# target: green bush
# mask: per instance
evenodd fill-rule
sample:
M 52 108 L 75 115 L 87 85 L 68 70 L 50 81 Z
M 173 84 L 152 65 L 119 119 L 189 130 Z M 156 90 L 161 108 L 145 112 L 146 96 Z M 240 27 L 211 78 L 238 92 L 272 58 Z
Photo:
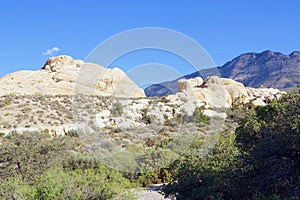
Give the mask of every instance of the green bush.
M 73 115 L 69 114 L 67 114 L 64 116 L 66 119 L 73 120 L 74 119 Z
M 239 120 L 239 126 L 236 131 L 235 135 L 229 134 L 222 136 L 218 143 L 208 155 L 205 159 L 198 156 L 197 152 L 191 153 L 178 161 L 178 165 L 174 165 L 173 171 L 177 172 L 172 182 L 166 186 L 163 190 L 166 196 L 174 196 L 179 199 L 299 199 L 300 195 L 300 132 L 300 94 L 290 94 L 282 97 L 280 100 L 273 100 L 269 105 L 251 110 L 243 120 Z
M 25 181 L 23 180 L 21 176 L 13 176 L 5 179 L 0 182 L 0 199 L 24 199 L 29 200 L 34 199 L 35 188 L 31 185 L 30 185 Z
M 44 200 L 56 200 L 63 199 L 63 194 L 66 186 L 66 188 L 69 186 L 71 179 L 67 174 L 59 170 L 50 170 L 43 174 L 42 176 L 38 177 L 37 186 L 35 194 L 35 199 Z
M 97 167 L 93 168 L 82 169 L 80 168 L 73 170 L 62 171 L 61 169 L 50 170 L 43 175 L 38 179 L 36 192 L 35 194 L 35 198 L 41 200 L 72 199 L 76 200 L 85 199 L 114 199 L 117 197 L 121 199 L 132 198 L 133 196 L 126 193 L 126 189 L 130 189 L 133 185 L 127 180 L 118 172 L 110 169 L 98 163 Z
M 210 118 L 205 115 L 203 113 L 201 109 L 202 108 L 196 108 L 193 113 L 193 122 L 197 123 L 206 122 L 209 120 L 209 119 Z
M 118 117 L 118 116 L 122 116 L 123 112 L 123 105 L 119 102 L 117 102 L 113 104 L 112 109 L 111 111 L 113 116 Z
M 45 171 L 50 168 L 54 166 L 59 164 L 68 154 L 66 150 L 71 148 L 71 143 L 67 137 L 63 137 L 51 138 L 49 134 L 33 132 L 20 134 L 16 133 L 11 134 L 4 138 L 3 143 L 0 149 L 0 162 L 5 163 L 4 166 L 0 168 L 0 181 L 8 177 L 18 174 L 24 179 L 33 181 L 35 177 L 41 175 Z
M 73 129 L 69 130 L 66 134 L 67 136 L 72 137 L 79 137 L 79 130 L 77 129 L 78 130 Z
M 244 162 L 243 169 L 244 167 L 243 178 L 239 184 L 247 186 L 247 190 L 244 190 L 244 195 L 251 198 L 264 198 L 268 199 L 276 196 L 280 199 L 299 199 L 300 195 L 300 153 L 300 94 L 290 94 L 284 96 L 279 100 L 274 100 L 268 105 L 264 107 L 258 107 L 256 110 L 243 120 L 240 126 L 237 130 L 237 140 L 240 144 L 241 149 L 245 152 Z
M 3 144 L 0 149 L 0 161 L 1 165 L 0 172 L 0 199 L 36 199 L 40 200 L 71 199 L 126 199 L 134 197 L 127 191 L 134 186 L 134 185 L 119 172 L 107 167 L 90 157 L 84 157 L 77 153 L 71 153 L 70 151 L 73 147 L 73 139 L 69 137 L 64 137 L 52 138 L 48 134 L 32 133 L 25 133 L 21 134 L 12 134 L 3 139 Z
M 96 168 L 90 168 L 84 169 L 78 168 L 74 170 L 64 170 L 61 168 L 55 168 L 47 170 L 45 173 L 37 177 L 35 182 L 31 183 L 27 181 L 23 180 L 21 176 L 13 176 L 3 180 L 0 185 L 0 199 L 5 199 L 52 200 L 59 200 L 70 199 L 74 200 L 89 199 L 131 199 L 135 196 L 126 191 L 134 186 L 118 172 L 110 169 L 100 164 L 98 164 Z
M 176 172 L 175 176 L 173 178 L 173 182 L 167 185 L 163 190 L 165 196 L 172 197 L 176 197 L 177 200 L 184 199 L 226 199 L 227 195 L 228 180 L 226 180 L 229 173 L 233 170 L 232 163 L 236 162 L 239 152 L 237 148 L 234 144 L 234 135 L 231 135 L 221 138 L 219 142 L 209 154 L 206 158 L 202 158 L 201 154 L 197 150 L 185 156 L 181 159 L 177 161 L 179 163 L 174 163 L 173 167 L 173 171 Z
M 198 108 L 194 108 L 196 109 L 194 110 L 193 115 L 189 116 L 190 115 L 185 114 L 181 117 L 180 115 L 177 120 L 180 123 L 184 123 L 189 122 L 198 123 L 196 124 L 200 125 L 200 123 L 207 122 L 209 121 L 209 117 L 208 117 L 205 115 L 203 113 L 201 109 L 201 108 L 196 107 Z

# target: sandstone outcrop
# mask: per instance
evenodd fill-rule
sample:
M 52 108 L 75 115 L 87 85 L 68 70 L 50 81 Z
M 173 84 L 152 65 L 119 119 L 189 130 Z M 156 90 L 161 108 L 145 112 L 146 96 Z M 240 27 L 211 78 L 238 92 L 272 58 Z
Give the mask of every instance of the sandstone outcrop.
M 91 63 L 85 63 L 68 56 L 60 56 L 49 59 L 41 70 L 35 71 L 19 71 L 0 78 L 0 117 L 0 132 L 7 134 L 14 132 L 35 131 L 47 131 L 53 135 L 59 135 L 72 134 L 76 130 L 84 131 L 124 129 L 137 129 L 142 133 L 149 131 L 156 134 L 160 132 L 163 127 L 178 123 L 184 126 L 183 120 L 190 119 L 200 107 L 205 115 L 219 120 L 212 120 L 211 123 L 218 123 L 226 118 L 225 108 L 242 104 L 253 107 L 266 105 L 274 98 L 280 98 L 285 92 L 271 88 L 249 88 L 234 80 L 215 76 L 209 76 L 204 80 L 199 77 L 192 79 L 178 79 L 178 93 L 160 98 L 133 98 L 137 97 L 145 97 L 144 91 L 137 87 L 135 83 L 130 80 L 123 71 L 117 68 L 110 69 Z M 127 97 L 129 98 L 106 98 L 102 96 Z M 186 132 L 192 132 L 190 128 L 197 127 L 188 127 Z M 80 94 L 74 98 L 73 94 Z M 15 95 L 7 95 L 12 93 Z
M 263 106 L 271 100 L 275 98 L 280 98 L 285 92 L 278 89 L 268 88 L 249 88 L 245 87 L 242 83 L 226 78 L 220 78 L 216 76 L 210 76 L 203 81 L 199 81 L 199 77 L 192 79 L 180 79 L 178 82 L 178 89 L 179 93 L 186 92 L 190 93 L 197 99 L 212 107 L 230 107 L 234 105 L 250 103 L 254 107 L 259 106 Z M 194 84 L 198 82 L 200 84 Z
M 42 68 L 50 72 L 55 72 L 60 68 L 64 66 L 71 65 L 76 65 L 78 67 L 82 66 L 84 63 L 83 61 L 79 60 L 75 60 L 70 56 L 64 55 L 60 55 L 62 56 L 53 57 L 48 59 L 45 64 Z
M 90 63 L 85 63 L 80 60 L 75 60 L 69 56 L 59 56 L 57 57 L 49 58 L 41 70 L 33 71 L 20 71 L 6 75 L 0 79 L 0 96 L 3 95 L 13 93 L 17 95 L 32 95 L 36 94 L 51 95 L 62 95 L 85 94 L 91 94 L 105 96 L 136 97 L 144 97 L 145 95 L 142 89 L 138 88 L 134 82 L 130 80 L 124 72 L 118 68 L 108 69 L 98 65 Z

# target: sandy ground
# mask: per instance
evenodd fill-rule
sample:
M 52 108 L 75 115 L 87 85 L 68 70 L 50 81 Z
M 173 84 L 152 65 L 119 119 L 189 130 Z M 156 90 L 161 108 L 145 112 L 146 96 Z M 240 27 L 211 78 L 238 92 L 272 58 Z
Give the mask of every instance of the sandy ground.
M 139 190 L 138 199 L 139 200 L 170 200 L 172 199 L 166 198 L 164 198 L 164 196 L 158 192 L 158 189 L 163 185 L 159 184 L 156 184 L 158 185 L 151 185 L 147 188 L 143 188 L 140 192 Z

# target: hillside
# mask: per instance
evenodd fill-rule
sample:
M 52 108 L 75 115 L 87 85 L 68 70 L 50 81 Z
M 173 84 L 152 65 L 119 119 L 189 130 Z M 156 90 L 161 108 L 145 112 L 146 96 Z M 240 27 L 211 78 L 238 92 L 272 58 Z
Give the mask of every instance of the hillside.
M 290 99 L 285 94 L 286 92 L 271 88 L 251 88 L 231 79 L 210 76 L 205 79 L 198 77 L 178 80 L 178 93 L 158 98 L 148 98 L 120 69 L 106 69 L 97 65 L 74 60 L 68 56 L 60 56 L 49 59 L 41 70 L 16 72 L 0 78 L 0 199 L 70 199 L 74 197 L 81 199 L 163 199 L 163 195 L 172 199 L 178 195 L 185 195 L 173 188 L 173 183 L 186 185 L 196 191 L 190 183 L 182 182 L 180 175 L 181 169 L 185 170 L 186 157 L 197 158 L 208 158 L 207 162 L 196 162 L 222 173 L 219 169 L 227 169 L 227 162 L 239 167 L 235 157 L 240 151 L 235 145 L 234 135 L 239 123 L 247 114 L 274 104 L 282 98 Z M 222 185 L 216 185 L 221 193 L 211 191 L 216 195 L 224 195 Z M 298 116 L 299 111 L 291 104 L 292 116 Z M 235 180 L 225 179 L 221 174 L 211 171 L 229 183 Z M 285 119 L 296 123 L 300 120 L 295 117 Z M 201 166 L 196 166 L 194 174 L 201 170 Z M 223 182 L 206 176 L 214 182 Z M 218 155 L 211 163 L 210 157 Z M 74 90 L 78 90 L 82 92 L 74 95 Z M 205 76 L 211 75 L 207 69 Z M 204 190 L 203 195 L 211 195 Z M 184 177 L 189 177 L 184 170 Z M 231 191 L 233 194 L 241 189 Z M 211 187 L 204 181 L 206 187 Z M 131 89 L 138 91 L 135 94 Z M 147 187 L 140 189 L 136 187 Z M 297 104 L 298 99 L 294 98 Z
M 261 53 L 246 53 L 239 56 L 228 62 L 222 66 L 217 68 L 222 78 L 229 78 L 235 80 L 244 84 L 245 86 L 258 88 L 259 87 L 275 88 L 279 89 L 290 90 L 300 83 L 300 51 L 295 51 L 287 56 L 281 53 L 268 50 Z M 177 92 L 177 81 L 182 78 L 188 79 L 198 77 L 206 78 L 208 76 L 215 75 L 216 69 L 206 69 L 184 76 L 172 81 L 152 85 L 145 89 L 145 94 L 148 96 L 163 96 L 167 94 L 172 94 Z

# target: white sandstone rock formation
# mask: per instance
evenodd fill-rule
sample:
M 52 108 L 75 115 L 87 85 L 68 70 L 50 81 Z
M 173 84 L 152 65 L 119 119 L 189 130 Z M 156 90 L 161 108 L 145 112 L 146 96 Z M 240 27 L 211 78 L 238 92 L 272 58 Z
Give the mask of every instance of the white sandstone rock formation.
M 197 78 L 190 79 L 186 80 L 188 79 L 182 79 L 178 80 L 178 92 L 189 89 L 197 87 L 202 85 L 203 83 L 203 79 L 200 77 L 195 77 Z
M 178 82 L 178 93 L 174 95 L 177 96 L 182 93 L 188 93 L 190 94 L 210 107 L 230 107 L 230 106 L 242 103 L 243 104 L 250 103 L 252 107 L 262 106 L 266 105 L 269 101 L 275 98 L 280 98 L 286 92 L 271 88 L 249 88 L 245 87 L 242 83 L 226 78 L 220 78 L 216 76 L 210 76 L 212 77 L 207 77 L 204 81 L 198 77 L 194 79 L 180 79 Z M 175 96 L 171 98 L 176 99 Z
M 21 71 L 6 75 L 0 79 L 0 100 L 6 100 L 5 94 L 28 95 L 40 96 L 34 94 L 41 94 L 54 95 L 49 97 L 54 102 L 65 102 L 63 108 L 72 103 L 72 99 L 67 95 L 80 94 L 87 94 L 104 96 L 129 97 L 129 98 L 101 98 L 97 100 L 98 109 L 96 109 L 90 114 L 88 109 L 78 110 L 84 112 L 77 115 L 82 117 L 73 124 L 62 115 L 55 112 L 56 106 L 48 107 L 50 106 L 42 107 L 45 100 L 40 100 L 36 97 L 35 102 L 28 103 L 29 113 L 24 113 L 19 105 L 23 105 L 23 111 L 25 108 L 26 96 L 24 100 L 20 100 L 14 105 L 4 105 L 0 112 L 3 117 L 0 121 L 0 132 L 7 134 L 15 131 L 19 132 L 30 131 L 43 131 L 48 129 L 51 135 L 64 135 L 77 130 L 89 132 L 100 129 L 111 128 L 129 129 L 142 128 L 149 126 L 159 127 L 153 131 L 157 133 L 162 126 L 172 121 L 180 122 L 180 118 L 187 116 L 192 116 L 196 108 L 201 108 L 206 116 L 224 120 L 227 114 L 219 108 L 226 108 L 236 105 L 249 103 L 250 107 L 265 106 L 269 101 L 275 98 L 279 98 L 285 93 L 277 89 L 267 88 L 246 88 L 243 84 L 233 80 L 214 76 L 206 78 L 204 81 L 199 77 L 187 80 L 183 79 L 178 80 L 178 93 L 158 99 L 144 98 L 131 98 L 134 97 L 145 97 L 144 92 L 139 88 L 129 79 L 123 71 L 117 68 L 112 69 L 108 69 L 95 64 L 75 60 L 69 56 L 61 56 L 50 58 L 42 69 L 37 71 Z M 77 106 L 83 105 L 83 107 L 90 106 L 89 102 L 89 98 L 84 99 L 84 95 L 78 95 L 80 99 Z M 122 114 L 115 115 L 113 111 L 113 105 L 117 103 L 122 105 Z M 55 116 L 64 122 L 56 125 L 48 119 Z M 22 120 L 22 123 L 18 123 L 19 118 L 18 115 L 28 114 L 27 119 Z M 39 111 L 40 118 L 30 118 L 29 115 L 36 115 Z M 61 94 L 66 97 L 54 96 Z M 28 120 L 35 121 L 34 125 Z
M 36 94 L 57 95 L 89 94 L 108 96 L 133 97 L 145 97 L 143 90 L 137 87 L 135 83 L 131 81 L 123 71 L 117 68 L 112 69 L 108 69 L 98 65 L 90 63 L 85 63 L 79 60 L 75 60 L 69 56 L 59 56 L 57 57 L 49 58 L 43 68 L 37 71 L 20 71 L 6 75 L 0 79 L 0 96 L 3 95 L 13 93 L 17 95 L 32 95 Z

